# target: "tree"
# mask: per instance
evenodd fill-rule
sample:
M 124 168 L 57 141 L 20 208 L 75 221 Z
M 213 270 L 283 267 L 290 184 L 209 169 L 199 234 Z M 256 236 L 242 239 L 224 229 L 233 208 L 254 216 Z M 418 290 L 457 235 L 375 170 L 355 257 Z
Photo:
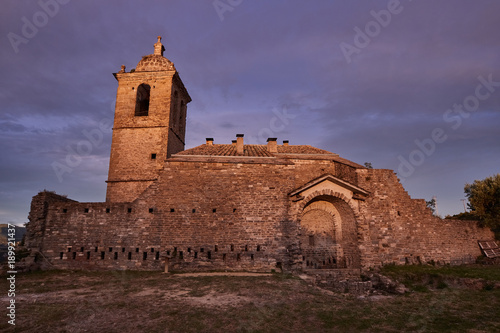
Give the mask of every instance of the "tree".
M 371 162 L 365 162 L 364 164 L 366 168 L 371 169 L 373 169 L 372 164 Z
M 435 198 L 432 198 L 430 201 L 426 201 L 426 203 L 427 207 L 431 209 L 433 216 L 435 213 L 436 206 L 436 202 Z
M 495 232 L 500 232 L 500 173 L 482 180 L 476 180 L 471 184 L 466 184 L 464 188 L 465 194 L 469 201 L 468 205 L 472 212 L 479 217 L 482 225 L 489 227 Z

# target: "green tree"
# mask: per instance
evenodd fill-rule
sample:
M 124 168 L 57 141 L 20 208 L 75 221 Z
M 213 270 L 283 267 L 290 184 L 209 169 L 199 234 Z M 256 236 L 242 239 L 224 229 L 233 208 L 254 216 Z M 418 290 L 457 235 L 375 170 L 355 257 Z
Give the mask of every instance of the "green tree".
M 481 224 L 490 228 L 497 233 L 500 232 L 500 173 L 482 180 L 476 180 L 471 184 L 466 184 L 464 188 L 465 194 L 469 201 L 468 205 L 472 212 L 480 218 Z
M 371 162 L 365 162 L 364 164 L 366 168 L 371 169 L 373 169 L 372 164 Z

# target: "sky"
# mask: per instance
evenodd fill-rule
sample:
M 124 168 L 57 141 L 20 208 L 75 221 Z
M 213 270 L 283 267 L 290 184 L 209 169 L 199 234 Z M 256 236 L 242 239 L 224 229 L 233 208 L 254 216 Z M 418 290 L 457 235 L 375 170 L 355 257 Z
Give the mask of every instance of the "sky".
M 306 144 L 328 150 L 360 164 L 368 162 L 375 168 L 394 170 L 412 198 L 430 199 L 436 195 L 439 215 L 463 212 L 464 185 L 500 172 L 500 9 L 500 1 L 448 0 L 307 1 L 291 0 L 196 0 L 146 1 L 6 0 L 1 3 L 0 26 L 0 223 L 27 223 L 31 198 L 44 188 L 83 202 L 104 202 L 117 83 L 112 74 L 125 64 L 128 71 L 136 66 L 142 56 L 153 53 L 153 45 L 161 34 L 166 57 L 173 62 L 193 100 L 188 106 L 186 149 L 203 144 L 206 137 L 213 137 L 216 143 L 230 143 L 237 133 L 245 133 L 245 143 L 264 144 L 268 136 L 288 141 L 292 144 Z

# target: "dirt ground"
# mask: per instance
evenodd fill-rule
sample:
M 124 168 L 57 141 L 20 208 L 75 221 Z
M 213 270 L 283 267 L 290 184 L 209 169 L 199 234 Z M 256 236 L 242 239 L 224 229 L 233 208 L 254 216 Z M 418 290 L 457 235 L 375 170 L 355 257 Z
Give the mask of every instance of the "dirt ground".
M 449 289 L 401 296 L 387 295 L 367 295 L 357 296 L 334 293 L 309 285 L 299 278 L 284 274 L 222 273 L 165 274 L 158 272 L 103 272 L 52 271 L 18 274 L 16 281 L 16 326 L 8 325 L 5 318 L 0 324 L 0 331 L 5 332 L 349 332 L 400 332 L 404 331 L 441 332 L 487 332 L 500 331 L 500 294 L 499 290 L 477 291 Z M 474 303 L 480 300 L 486 304 L 486 312 L 474 310 Z M 2 304 L 8 304 L 9 298 L 2 295 Z M 1 283 L 7 287 L 5 276 Z

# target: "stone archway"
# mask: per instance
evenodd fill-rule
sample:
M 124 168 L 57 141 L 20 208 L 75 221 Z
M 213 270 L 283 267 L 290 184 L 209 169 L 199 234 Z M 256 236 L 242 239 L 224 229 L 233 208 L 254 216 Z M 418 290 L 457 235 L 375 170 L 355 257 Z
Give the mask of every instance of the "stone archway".
M 306 269 L 323 268 L 360 268 L 360 257 L 357 236 L 356 218 L 352 207 L 345 201 L 341 198 L 335 196 L 322 194 L 311 198 L 304 203 L 304 207 L 300 216 L 300 225 L 301 229 L 300 238 L 300 246 L 303 259 L 303 265 Z

